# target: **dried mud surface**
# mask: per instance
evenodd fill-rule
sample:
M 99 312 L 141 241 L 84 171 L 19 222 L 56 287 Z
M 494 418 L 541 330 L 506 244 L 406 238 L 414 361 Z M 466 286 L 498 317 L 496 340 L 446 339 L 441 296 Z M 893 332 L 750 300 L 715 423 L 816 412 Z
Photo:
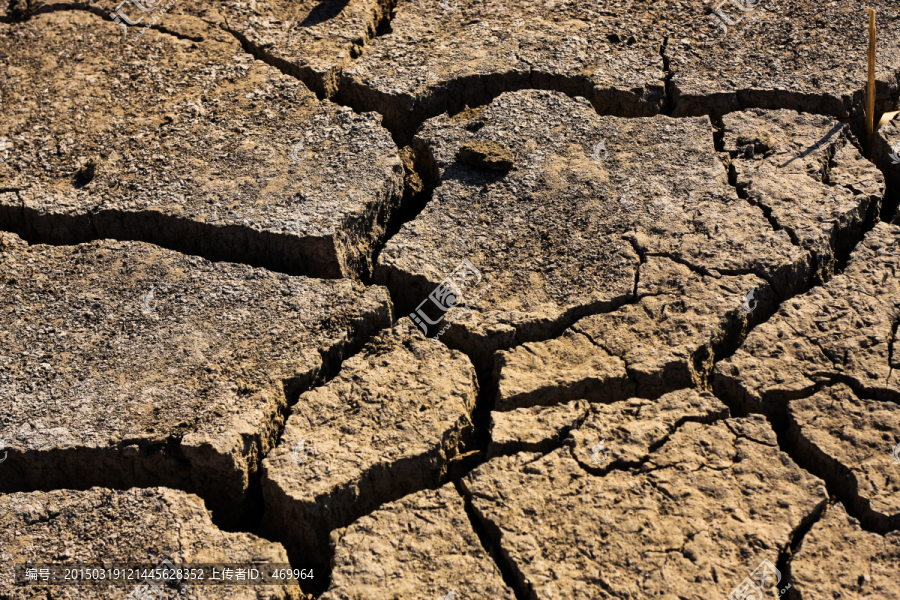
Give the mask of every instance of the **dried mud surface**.
M 162 597 L 353 600 L 545 600 L 753 598 L 898 600 L 900 563 L 900 119 L 888 120 L 870 141 L 862 118 L 866 75 L 865 8 L 877 10 L 876 117 L 900 109 L 900 4 L 894 1 L 728 0 L 479 3 L 472 0 L 125 0 L 0 0 L 0 600 L 136 597 L 130 587 L 60 585 L 13 580 L 13 564 L 135 562 L 284 564 L 316 575 L 289 586 L 166 586 Z
M 40 597 L 66 599 L 120 599 L 131 593 L 137 585 L 40 586 L 24 590 L 15 586 L 12 565 L 16 563 L 56 563 L 61 558 L 78 563 L 95 565 L 103 561 L 157 565 L 166 560 L 175 565 L 187 563 L 241 563 L 284 564 L 288 562 L 286 553 L 280 545 L 246 533 L 230 533 L 219 530 L 212 522 L 202 500 L 197 496 L 180 491 L 161 487 L 116 491 L 96 487 L 85 491 L 59 490 L 48 492 L 16 493 L 0 496 L 0 557 L 5 562 L 0 574 L 0 596 L 13 600 Z M 297 586 L 185 586 L 165 588 L 165 598 L 267 600 L 299 600 L 304 597 Z
M 11 234 L 0 234 L 0 270 L 5 303 L 1 314 L 0 435 L 10 456 L 3 464 L 2 492 L 38 489 L 164 485 L 194 492 L 206 499 L 217 518 L 234 523 L 240 515 L 250 479 L 258 472 L 262 458 L 274 447 L 290 401 L 336 367 L 341 358 L 390 321 L 390 302 L 385 290 L 356 283 L 292 277 L 242 265 L 212 262 L 139 242 L 102 241 L 75 246 L 26 245 Z

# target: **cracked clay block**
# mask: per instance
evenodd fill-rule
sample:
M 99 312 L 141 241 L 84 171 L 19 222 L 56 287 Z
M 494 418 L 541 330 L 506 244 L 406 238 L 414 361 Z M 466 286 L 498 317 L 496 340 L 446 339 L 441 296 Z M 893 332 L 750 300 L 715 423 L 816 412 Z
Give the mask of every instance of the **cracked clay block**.
M 351 281 L 310 280 L 229 263 L 214 263 L 140 242 L 101 241 L 75 246 L 27 246 L 11 234 L 1 234 L 0 245 L 0 367 L 0 439 L 5 439 L 9 457 L 0 467 L 0 492 L 38 489 L 164 485 L 200 494 L 220 522 L 233 523 L 241 512 L 249 479 L 258 471 L 260 459 L 274 446 L 289 400 L 335 368 L 343 356 L 354 351 L 369 335 L 390 323 L 391 303 L 384 288 L 366 287 Z
M 488 459 L 497 455 L 506 455 L 521 452 L 548 452 L 555 448 L 571 429 L 581 423 L 589 411 L 589 404 L 584 401 L 571 401 L 566 404 L 521 408 L 506 412 L 492 411 L 490 431 L 491 439 L 487 454 Z
M 799 549 L 794 551 L 791 566 L 793 590 L 800 600 L 833 600 L 838 597 L 853 600 L 893 600 L 900 597 L 900 581 L 897 576 L 900 565 L 900 532 L 895 531 L 883 536 L 863 530 L 856 519 L 849 517 L 843 505 L 838 503 L 827 509 L 825 514 L 804 537 Z
M 630 395 L 652 396 L 681 387 L 705 384 L 715 361 L 732 349 L 776 304 L 762 284 L 730 277 L 713 278 L 687 272 L 683 266 L 660 260 L 657 269 L 667 269 L 666 286 L 650 287 L 643 292 L 653 260 L 641 265 L 638 290 L 639 301 L 606 314 L 585 317 L 558 338 L 538 344 L 528 344 L 497 355 L 496 364 L 500 371 L 499 408 L 544 404 L 579 398 L 606 402 L 625 399 Z M 738 176 L 738 187 L 749 191 L 750 201 L 765 207 L 779 227 L 778 234 L 804 232 L 801 244 L 807 251 L 807 262 L 793 272 L 793 289 L 782 283 L 776 288 L 783 297 L 802 290 L 810 283 L 831 277 L 836 258 L 846 254 L 861 236 L 864 224 L 876 218 L 883 194 L 883 178 L 848 141 L 845 126 L 829 118 L 800 114 L 790 111 L 749 111 L 726 116 L 725 150 L 747 152 L 733 160 Z M 754 290 L 753 310 L 744 321 L 741 296 Z M 792 180 L 776 172 L 787 164 L 798 169 Z M 718 224 L 716 231 L 730 231 L 745 224 L 731 220 L 723 226 Z M 707 211 L 707 218 L 722 221 L 725 217 L 716 207 Z M 821 183 L 826 177 L 833 185 Z
M 884 177 L 874 165 L 862 157 L 849 140 L 849 126 L 829 117 L 799 113 L 789 110 L 768 111 L 758 109 L 724 115 L 724 150 L 738 154 L 732 162 L 736 175 L 736 186 L 742 196 L 763 209 L 774 226 L 787 231 L 793 240 L 813 255 L 813 282 L 822 283 L 834 275 L 836 256 L 845 256 L 862 236 L 863 227 L 877 217 L 884 194 Z
M 408 319 L 402 319 L 397 325 L 376 335 L 359 354 L 346 360 L 338 376 L 324 385 L 303 394 L 293 408 L 278 446 L 264 460 L 263 488 L 266 532 L 283 542 L 290 553 L 301 561 L 325 562 L 329 531 L 345 526 L 383 504 L 439 483 L 453 461 L 472 450 L 474 430 L 470 417 L 478 391 L 474 370 L 466 356 L 424 336 Z
M 496 565 L 483 548 L 465 512 L 463 500 L 450 483 L 440 488 L 419 492 L 385 505 L 346 528 L 333 531 L 332 538 L 335 554 L 330 588 L 319 600 L 364 600 L 483 599 L 514 600 L 514 594 L 504 583 Z
M 705 596 L 724 597 L 766 559 L 774 563 L 799 526 L 827 502 L 828 495 L 821 481 L 799 468 L 778 447 L 774 433 L 760 416 L 747 419 L 731 419 L 710 424 L 686 422 L 634 472 L 613 470 L 602 477 L 593 474 L 573 457 L 567 445 L 545 456 L 524 453 L 490 460 L 461 480 L 467 497 L 512 572 L 520 597 L 565 599 L 628 597 L 632 598 L 693 597 L 702 588 Z
M 663 107 L 665 74 L 659 48 L 662 38 L 623 38 L 617 23 L 598 17 L 596 7 L 588 3 L 552 3 L 540 5 L 519 0 L 500 5 L 472 0 L 414 0 L 399 2 L 390 24 L 390 32 L 373 40 L 360 58 L 342 71 L 340 100 L 363 110 L 374 110 L 385 116 L 386 127 L 398 133 L 398 142 L 406 144 L 422 121 L 448 111 L 454 113 L 468 106 L 484 105 L 503 92 L 525 88 L 552 89 L 588 99 L 599 112 L 626 117 L 648 116 L 659 113 Z
M 137 24 L 118 29 L 123 42 L 134 45 L 144 40 L 146 25 L 201 41 L 211 34 L 179 16 L 193 16 L 230 31 L 255 54 L 263 55 L 267 61 L 300 80 L 321 98 L 335 94 L 341 68 L 347 65 L 362 52 L 363 46 L 374 36 L 379 23 L 387 17 L 391 3 L 377 0 L 345 0 L 337 2 L 272 0 L 252 0 L 248 2 L 209 2 L 205 0 L 143 0 L 138 3 L 148 10 L 143 11 L 135 4 L 118 0 L 30 0 L 22 3 L 31 14 L 62 7 L 87 9 L 107 19 L 112 12 L 122 20 L 121 13 Z
M 687 422 L 707 423 L 726 418 L 729 413 L 728 408 L 710 393 L 687 389 L 666 394 L 655 400 L 635 398 L 609 404 L 591 404 L 587 415 L 579 427 L 570 433 L 576 459 L 598 470 L 628 466 L 636 466 L 651 452 L 667 441 L 670 435 Z
M 833 4 L 812 0 L 687 0 L 677 3 L 635 2 L 630 27 L 643 32 L 663 31 L 669 35 L 663 51 L 670 73 L 670 99 L 675 117 L 705 114 L 718 115 L 748 108 L 789 109 L 827 115 L 842 119 L 862 114 L 867 65 L 866 8 L 876 9 L 877 43 L 876 80 L 876 112 L 892 110 L 898 99 L 898 76 L 900 72 L 900 48 L 895 41 L 900 38 L 900 5 L 893 0 L 844 0 Z M 727 26 L 727 33 L 710 15 L 718 9 L 732 25 Z
M 469 260 L 485 278 L 477 287 L 462 289 L 464 301 L 473 301 L 474 310 L 452 323 L 441 339 L 467 353 L 478 368 L 491 368 L 493 351 L 519 343 L 556 336 L 575 319 L 591 313 L 610 311 L 634 299 L 635 278 L 643 255 L 664 255 L 698 271 L 720 279 L 728 297 L 721 312 L 735 308 L 744 294 L 769 280 L 780 294 L 788 293 L 808 277 L 809 254 L 792 244 L 786 232 L 773 232 L 762 211 L 737 198 L 714 151 L 712 127 L 706 117 L 674 120 L 660 115 L 646 120 L 598 116 L 588 104 L 555 92 L 525 91 L 501 95 L 487 107 L 453 117 L 441 116 L 424 123 L 413 144 L 438 186 L 426 208 L 389 241 L 379 258 L 375 279 L 393 289 L 400 315 L 414 311 L 421 302 L 431 322 L 443 315 L 427 297 L 464 260 Z M 512 156 L 514 167 L 506 171 L 478 167 L 458 159 L 460 147 L 489 142 L 503 147 Z M 427 327 L 429 336 L 436 335 L 446 320 Z M 759 290 L 761 297 L 772 299 L 770 292 Z
M 713 381 L 717 396 L 735 401 L 748 411 L 776 414 L 781 411 L 788 400 L 811 395 L 819 384 L 844 382 L 868 399 L 900 402 L 900 354 L 897 350 L 897 333 L 900 319 L 900 227 L 878 222 L 853 252 L 844 271 L 826 284 L 785 302 L 771 319 L 753 330 L 736 354 L 716 365 Z
M 0 594 L 8 600 L 27 600 L 39 597 L 66 600 L 122 600 L 143 582 L 139 579 L 124 585 L 18 585 L 14 583 L 13 563 L 98 564 L 106 562 L 140 564 L 142 569 L 154 569 L 167 559 L 172 565 L 208 563 L 254 563 L 287 565 L 287 555 L 282 546 L 247 533 L 223 532 L 213 524 L 202 500 L 195 495 L 163 487 L 118 491 L 95 487 L 85 491 L 63 490 L 0 495 Z M 299 600 L 304 597 L 297 586 L 195 585 L 182 591 L 173 585 L 164 588 L 166 599 L 184 598 L 190 600 Z
M 697 274 L 686 267 L 664 258 L 649 258 L 641 266 L 638 290 L 639 301 L 609 313 L 585 317 L 559 337 L 545 342 L 525 344 L 496 354 L 496 369 L 499 374 L 499 387 L 496 405 L 497 410 L 510 410 L 516 407 L 553 404 L 570 399 L 583 398 L 593 402 L 614 402 L 635 396 L 655 397 L 680 388 L 703 384 L 713 366 L 713 361 L 734 346 L 750 325 L 775 308 L 776 297 L 766 282 L 753 275 L 711 277 Z M 756 309 L 747 316 L 741 308 L 742 300 L 752 290 L 755 298 L 747 305 Z
M 900 406 L 892 402 L 883 402 L 858 398 L 847 385 L 839 384 L 805 399 L 795 400 L 788 404 L 789 429 L 788 437 L 797 447 L 796 456 L 848 498 L 853 504 L 854 511 L 870 528 L 884 532 L 900 528 L 900 462 L 892 457 L 893 448 L 900 447 Z
M 244 53 L 239 43 L 227 33 L 196 18 L 166 14 L 166 23 L 182 22 L 203 30 L 205 36 L 198 43 L 149 29 L 138 44 L 125 43 L 119 26 L 83 10 L 44 13 L 20 24 L 0 24 L 0 47 L 4 47 L 9 102 L 4 103 L 1 135 L 7 138 L 9 157 L 0 164 L 0 207 L 0 226 L 36 242 L 75 243 L 99 238 L 138 239 L 207 258 L 247 263 L 294 274 L 332 278 L 365 276 L 371 272 L 373 247 L 384 238 L 386 219 L 399 207 L 404 171 L 396 148 L 376 113 L 363 114 L 319 100 L 300 83 Z

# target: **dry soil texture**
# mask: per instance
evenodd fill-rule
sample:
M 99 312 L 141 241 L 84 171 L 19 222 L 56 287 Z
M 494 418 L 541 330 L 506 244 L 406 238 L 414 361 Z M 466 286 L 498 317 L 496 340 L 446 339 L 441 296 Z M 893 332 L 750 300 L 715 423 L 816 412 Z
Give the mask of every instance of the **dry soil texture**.
M 304 570 L 299 585 L 163 585 L 162 597 L 191 599 L 460 600 L 900 600 L 900 118 L 900 4 L 895 0 L 637 0 L 484 2 L 465 0 L 0 0 L 0 600 L 149 599 L 147 584 L 54 585 L 22 575 L 41 564 L 223 564 Z M 864 120 L 868 7 L 876 11 L 875 115 L 884 125 L 868 140 Z

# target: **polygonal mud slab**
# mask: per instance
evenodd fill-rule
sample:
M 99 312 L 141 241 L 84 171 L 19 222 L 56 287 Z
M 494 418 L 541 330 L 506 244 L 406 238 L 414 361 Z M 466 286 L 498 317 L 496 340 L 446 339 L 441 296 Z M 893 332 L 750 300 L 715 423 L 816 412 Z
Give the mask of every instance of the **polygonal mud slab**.
M 674 432 L 688 422 L 710 423 L 728 417 L 728 408 L 711 394 L 688 389 L 666 394 L 656 400 L 635 398 L 610 404 L 592 404 L 586 417 L 578 428 L 570 434 L 574 449 L 573 457 L 586 467 L 602 471 L 610 468 L 637 467 L 649 455 L 665 443 Z
M 877 15 L 876 110 L 885 111 L 896 105 L 899 96 L 900 52 L 895 40 L 900 39 L 900 7 L 892 0 L 851 0 L 824 4 L 815 0 L 688 0 L 676 3 L 649 3 L 634 12 L 634 28 L 649 35 L 661 29 L 669 35 L 663 51 L 670 74 L 669 100 L 673 116 L 718 115 L 748 108 L 787 109 L 827 115 L 842 119 L 862 114 L 867 65 L 866 8 L 875 8 Z M 726 20 L 713 15 L 714 10 Z
M 438 485 L 453 462 L 472 449 L 474 429 L 470 419 L 478 388 L 473 367 L 466 356 L 424 336 L 408 319 L 402 319 L 394 328 L 380 332 L 364 348 L 361 353 L 345 361 L 338 376 L 326 384 L 302 395 L 292 411 L 278 446 L 264 459 L 263 492 L 266 506 L 264 527 L 268 535 L 283 542 L 293 558 L 318 564 L 327 562 L 328 532 L 347 525 L 381 505 L 427 487 Z
M 242 262 L 291 273 L 321 277 L 364 276 L 370 272 L 374 245 L 385 235 L 384 224 L 399 205 L 404 170 L 395 146 L 376 114 L 358 114 L 328 102 L 320 102 L 300 83 L 244 53 L 233 36 L 196 18 L 167 14 L 165 19 L 203 30 L 202 41 L 195 42 L 150 29 L 138 44 L 126 43 L 118 26 L 83 10 L 45 13 L 23 23 L 0 26 L 0 38 L 9 77 L 1 136 L 9 139 L 9 158 L 0 165 L 0 188 L 14 191 L 0 197 L 0 226 L 36 242 L 75 243 L 100 238 L 137 239 L 213 259 Z
M 584 401 L 572 401 L 562 405 L 521 408 L 506 412 L 496 411 L 491 412 L 490 443 L 487 453 L 488 459 L 498 455 L 506 455 L 521 452 L 533 452 L 546 453 L 558 446 L 561 440 L 565 438 L 573 427 L 579 427 L 589 410 L 589 404 Z
M 0 439 L 7 441 L 9 456 L 0 466 L 0 492 L 96 486 L 119 488 L 164 485 L 197 493 L 205 499 L 219 522 L 233 523 L 241 513 L 249 481 L 257 474 L 261 458 L 273 447 L 291 400 L 318 380 L 336 371 L 341 359 L 390 321 L 391 306 L 386 290 L 345 280 L 333 281 L 291 277 L 241 265 L 216 263 L 138 242 L 99 241 L 77 246 L 26 246 L 9 233 L 0 238 L 0 338 Z
M 63 490 L 0 495 L 0 559 L 5 565 L 0 571 L 0 597 L 11 600 L 45 598 L 122 600 L 143 583 L 138 578 L 133 585 L 24 586 L 15 584 L 13 568 L 14 563 L 97 564 L 108 562 L 139 564 L 146 569 L 153 569 L 166 560 L 173 564 L 226 563 L 287 564 L 287 556 L 283 546 L 246 533 L 226 533 L 214 526 L 202 500 L 191 494 L 162 487 L 119 491 L 95 487 L 85 491 Z M 304 598 L 297 586 L 193 585 L 179 592 L 177 587 L 164 587 L 165 598 L 267 600 Z
M 381 507 L 370 515 L 361 518 L 348 527 L 333 532 L 331 537 L 335 555 L 330 587 L 320 600 L 412 600 L 439 598 L 514 600 L 513 592 L 504 584 L 497 566 L 483 548 L 465 512 L 463 500 L 450 483 L 438 489 L 419 492 Z
M 836 598 L 887 600 L 900 597 L 900 582 L 896 576 L 900 567 L 900 532 L 892 532 L 883 536 L 863 530 L 857 520 L 849 516 L 842 504 L 838 503 L 828 508 L 825 514 L 805 535 L 799 548 L 794 551 L 791 566 L 793 590 L 800 600 L 832 600 Z
M 812 395 L 823 385 L 838 382 L 847 383 L 862 398 L 900 402 L 900 354 L 896 350 L 898 325 L 900 321 L 900 227 L 878 222 L 855 249 L 844 272 L 827 283 L 784 303 L 771 319 L 754 330 L 734 355 L 716 365 L 713 382 L 717 395 L 750 411 L 778 415 L 783 413 L 787 401 Z
M 900 448 L 900 406 L 891 402 L 882 402 L 858 398 L 849 387 L 841 384 L 826 389 L 808 398 L 793 401 L 788 404 L 789 431 L 788 437 L 797 449 L 792 453 L 807 468 L 829 482 L 838 493 L 844 496 L 868 528 L 883 532 L 900 529 L 900 452 L 895 460 L 892 455 L 895 447 Z
M 504 92 L 525 89 L 555 90 L 588 99 L 598 112 L 625 117 L 649 116 L 661 112 L 664 102 L 664 67 L 660 52 L 661 36 L 635 38 L 623 33 L 620 22 L 599 18 L 593 5 L 577 3 L 536 4 L 518 0 L 500 5 L 467 0 L 415 0 L 399 3 L 390 24 L 391 32 L 373 40 L 359 59 L 345 69 L 341 77 L 339 100 L 360 110 L 380 112 L 401 146 L 408 143 L 420 122 L 449 111 L 452 115 L 467 106 L 482 106 Z
M 476 311 L 452 324 L 442 339 L 466 352 L 479 368 L 489 368 L 494 350 L 558 335 L 574 320 L 588 314 L 610 311 L 634 299 L 637 272 L 646 256 L 663 255 L 712 277 L 752 273 L 769 281 L 780 295 L 789 295 L 807 280 L 809 255 L 792 244 L 786 232 L 773 232 L 762 211 L 737 198 L 714 151 L 712 127 L 706 118 L 676 119 L 660 116 L 642 120 L 597 116 L 590 106 L 555 92 L 525 91 L 501 95 L 488 107 L 449 118 L 443 115 L 424 123 L 413 143 L 428 176 L 440 184 L 426 208 L 389 241 L 379 258 L 376 280 L 389 286 L 402 314 L 424 302 L 429 324 L 441 315 L 428 299 L 430 292 L 466 258 L 490 281 L 490 289 L 478 299 Z M 732 294 L 758 287 L 760 279 L 747 275 L 745 280 L 734 279 Z M 497 155 L 496 165 L 474 158 L 481 147 Z M 509 160 L 514 168 L 504 171 L 493 168 Z
M 774 227 L 786 230 L 796 243 L 809 251 L 813 258 L 813 283 L 823 283 L 834 275 L 836 258 L 845 257 L 861 237 L 864 226 L 871 223 L 877 218 L 885 190 L 884 177 L 874 165 L 862 157 L 849 140 L 849 126 L 829 117 L 799 113 L 789 110 L 770 111 L 756 109 L 724 115 L 724 149 L 737 155 L 732 161 L 739 195 L 762 208 Z
M 680 388 L 704 385 L 715 361 L 737 345 L 750 326 L 772 312 L 777 301 L 771 287 L 763 280 L 753 275 L 729 276 L 701 274 L 665 258 L 650 257 L 641 265 L 637 289 L 638 301 L 608 313 L 583 318 L 559 337 L 545 342 L 527 344 L 496 354 L 495 367 L 499 385 L 496 408 L 501 411 L 523 406 L 548 405 L 575 398 L 584 398 L 593 402 L 615 402 L 635 396 L 655 397 Z M 748 301 L 745 296 L 752 292 L 754 297 Z
M 515 575 L 520 597 L 564 599 L 606 597 L 653 598 L 664 596 L 691 598 L 702 588 L 705 596 L 724 597 L 766 559 L 774 563 L 798 527 L 824 506 L 828 498 L 823 483 L 798 467 L 778 449 L 774 432 L 763 422 L 736 419 L 711 424 L 685 423 L 647 460 L 639 472 L 610 471 L 604 478 L 588 473 L 565 446 L 543 457 L 524 453 L 489 461 L 461 480 L 467 497 Z
M 190 28 L 180 16 L 194 16 L 228 30 L 258 57 L 299 79 L 320 97 L 331 96 L 336 92 L 340 70 L 362 52 L 362 48 L 375 34 L 379 24 L 387 18 L 393 2 L 380 2 L 376 0 L 347 0 L 289 2 L 284 0 L 264 0 L 247 3 L 211 3 L 200 0 L 149 0 L 122 3 L 112 0 L 29 0 L 27 8 L 32 14 L 63 7 L 87 9 L 106 18 L 112 15 L 119 19 L 123 42 L 131 44 L 142 41 L 148 27 L 200 39 L 205 37 L 202 31 Z M 136 23 L 130 26 L 123 16 Z

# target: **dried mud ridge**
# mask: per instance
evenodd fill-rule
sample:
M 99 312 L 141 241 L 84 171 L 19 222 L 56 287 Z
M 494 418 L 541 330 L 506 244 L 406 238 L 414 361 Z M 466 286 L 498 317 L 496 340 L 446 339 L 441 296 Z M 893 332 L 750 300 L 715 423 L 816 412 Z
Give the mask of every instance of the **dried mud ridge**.
M 298 586 L 165 587 L 167 598 L 480 599 L 726 597 L 769 560 L 787 600 L 846 597 L 896 599 L 900 592 L 900 257 L 900 119 L 878 130 L 871 162 L 863 157 L 864 7 L 856 0 L 823 6 L 810 0 L 751 7 L 725 33 L 702 1 L 602 5 L 366 0 L 140 3 L 0 0 L 0 347 L 0 598 L 122 598 L 130 588 L 24 585 L 14 580 L 12 564 L 29 562 L 288 563 L 317 573 Z M 900 109 L 900 5 L 878 0 L 877 113 Z

